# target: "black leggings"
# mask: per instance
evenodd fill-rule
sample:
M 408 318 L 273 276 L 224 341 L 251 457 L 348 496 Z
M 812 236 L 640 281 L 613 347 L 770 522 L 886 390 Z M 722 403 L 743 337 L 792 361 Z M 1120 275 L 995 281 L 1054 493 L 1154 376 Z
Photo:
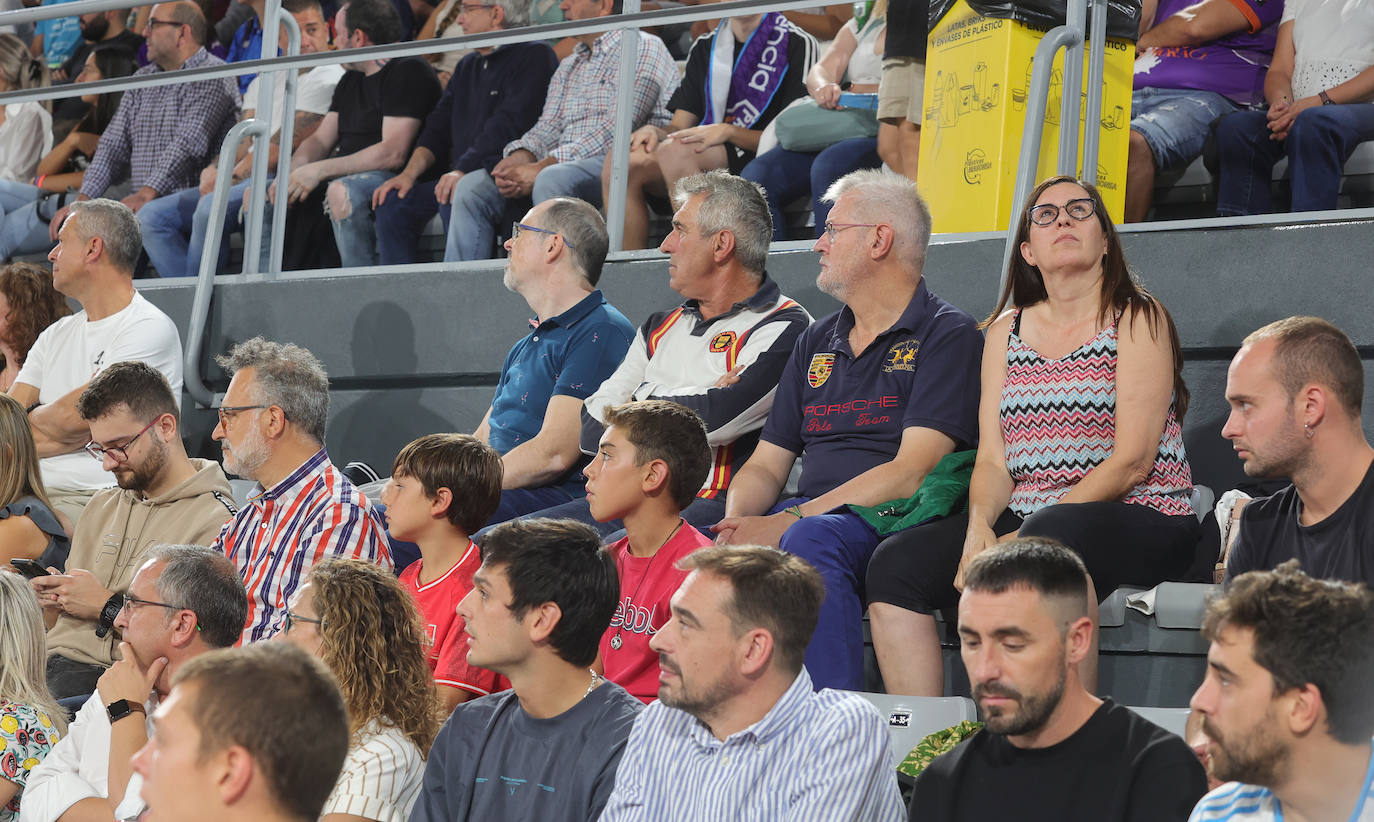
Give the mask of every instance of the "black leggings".
M 1081 556 L 1095 585 L 1100 602 L 1123 584 L 1149 588 L 1163 581 L 1184 577 L 1191 565 L 1200 536 L 1200 524 L 1194 515 L 1169 516 L 1143 505 L 1114 502 L 1052 504 L 1022 520 L 1008 509 L 995 521 L 993 531 L 999 536 L 1019 530 L 1021 536 L 1047 537 L 1063 543 Z M 930 613 L 957 605 L 959 594 L 952 584 L 961 559 L 969 519 L 966 513 L 946 517 L 891 536 L 879 545 L 867 568 L 867 592 L 869 601 L 886 603 L 920 613 Z

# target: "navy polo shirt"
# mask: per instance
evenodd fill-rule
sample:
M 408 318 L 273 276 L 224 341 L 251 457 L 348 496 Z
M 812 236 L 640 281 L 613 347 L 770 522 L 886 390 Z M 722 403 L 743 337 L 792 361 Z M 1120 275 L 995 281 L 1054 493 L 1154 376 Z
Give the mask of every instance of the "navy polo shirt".
M 621 313 L 607 302 L 599 290 L 595 290 L 561 314 L 536 324 L 533 330 L 513 346 L 504 363 L 489 417 L 489 444 L 499 453 L 503 454 L 534 437 L 541 429 L 549 400 L 553 395 L 564 395 L 583 400 L 595 392 L 620 364 L 635 333 L 634 327 Z
M 920 427 L 938 430 L 955 440 L 957 449 L 976 445 L 983 338 L 973 317 L 930 292 L 923 281 L 898 321 L 856 357 L 847 339 L 855 321 L 849 306 L 816 322 L 800 335 L 782 377 L 761 439 L 803 456 L 799 491 L 805 498 L 817 497 L 870 469 L 894 459 L 906 428 Z

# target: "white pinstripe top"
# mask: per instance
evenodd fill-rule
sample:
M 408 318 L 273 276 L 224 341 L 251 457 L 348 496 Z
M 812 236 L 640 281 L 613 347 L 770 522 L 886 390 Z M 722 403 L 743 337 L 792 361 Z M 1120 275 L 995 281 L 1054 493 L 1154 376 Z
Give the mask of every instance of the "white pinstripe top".
M 872 705 L 856 695 L 828 689 L 817 692 L 804 668 L 783 696 L 761 720 L 721 741 L 715 738 L 703 723 L 686 713 L 654 701 L 637 718 L 617 773 L 614 790 L 600 822 L 654 821 L 793 820 L 800 822 L 890 822 L 906 819 L 888 754 L 889 738 L 884 721 Z
M 340 777 L 322 811 L 321 816 L 332 813 L 350 814 L 381 822 L 406 822 L 419 794 L 425 763 L 418 748 L 398 728 L 382 726 L 375 720 L 360 731 L 359 738 L 349 749 Z

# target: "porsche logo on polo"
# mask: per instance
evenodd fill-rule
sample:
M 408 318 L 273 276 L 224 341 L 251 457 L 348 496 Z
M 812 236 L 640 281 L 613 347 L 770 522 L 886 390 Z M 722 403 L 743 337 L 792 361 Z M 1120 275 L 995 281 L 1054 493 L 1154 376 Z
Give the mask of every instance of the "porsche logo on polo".
M 884 373 L 890 373 L 894 371 L 903 371 L 914 372 L 916 356 L 921 343 L 917 340 L 907 340 L 895 344 L 889 349 L 882 369 Z
M 808 371 L 808 383 L 813 388 L 819 388 L 825 383 L 831 374 L 835 358 L 834 353 L 816 353 L 812 359 Z
M 725 331 L 715 335 L 711 340 L 709 344 L 709 351 L 712 353 L 722 353 L 728 350 L 734 343 L 736 339 L 736 335 L 734 331 Z

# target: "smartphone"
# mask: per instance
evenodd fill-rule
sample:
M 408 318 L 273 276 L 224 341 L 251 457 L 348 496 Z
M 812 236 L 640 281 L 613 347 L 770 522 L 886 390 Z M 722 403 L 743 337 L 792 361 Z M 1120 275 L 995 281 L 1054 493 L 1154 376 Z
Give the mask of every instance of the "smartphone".
M 21 558 L 15 558 L 10 561 L 11 565 L 24 576 L 30 579 L 50 575 L 50 572 L 37 562 L 32 560 Z

